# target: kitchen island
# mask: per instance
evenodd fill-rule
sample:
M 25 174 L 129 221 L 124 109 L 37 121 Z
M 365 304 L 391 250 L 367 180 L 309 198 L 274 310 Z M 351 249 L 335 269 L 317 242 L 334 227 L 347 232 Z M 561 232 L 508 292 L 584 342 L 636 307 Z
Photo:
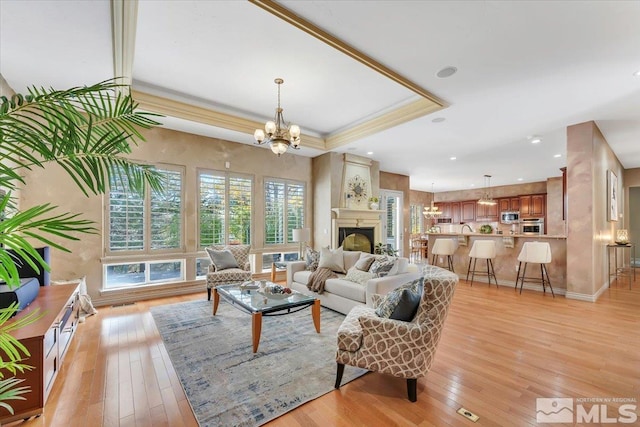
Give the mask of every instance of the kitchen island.
M 496 244 L 496 257 L 493 261 L 495 272 L 499 285 L 514 287 L 519 263 L 517 259 L 525 242 L 541 241 L 548 242 L 551 248 L 552 262 L 546 265 L 554 293 L 564 295 L 566 291 L 566 235 L 530 235 L 516 234 L 452 233 L 442 232 L 440 233 L 428 233 L 429 239 L 429 254 L 431 254 L 436 238 L 453 239 L 456 250 L 453 256 L 454 269 L 460 278 L 466 278 L 469 261 L 469 252 L 475 240 L 494 240 Z M 540 271 L 539 264 L 529 264 L 527 268 L 527 277 L 540 277 Z M 524 282 L 524 289 L 530 289 L 542 291 L 542 285 L 535 283 Z M 488 282 L 486 277 L 476 275 L 474 282 Z M 446 266 L 446 259 L 442 260 L 438 259 L 436 265 Z M 431 255 L 428 262 L 431 263 Z

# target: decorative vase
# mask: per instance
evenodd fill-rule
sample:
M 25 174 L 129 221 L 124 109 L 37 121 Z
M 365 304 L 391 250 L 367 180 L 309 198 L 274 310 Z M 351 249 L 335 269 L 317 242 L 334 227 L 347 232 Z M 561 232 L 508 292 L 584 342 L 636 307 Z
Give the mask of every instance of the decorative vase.
M 373 210 L 378 210 L 379 208 L 379 204 L 375 202 L 371 202 L 369 205 L 370 209 Z

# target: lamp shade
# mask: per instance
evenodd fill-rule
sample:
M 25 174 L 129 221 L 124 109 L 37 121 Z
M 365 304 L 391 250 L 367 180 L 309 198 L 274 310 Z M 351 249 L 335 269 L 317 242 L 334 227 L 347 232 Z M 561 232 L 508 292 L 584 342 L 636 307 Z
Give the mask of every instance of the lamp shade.
M 297 229 L 293 229 L 292 234 L 292 241 L 295 242 L 306 242 L 310 241 L 311 234 L 310 233 L 310 228 L 301 228 Z

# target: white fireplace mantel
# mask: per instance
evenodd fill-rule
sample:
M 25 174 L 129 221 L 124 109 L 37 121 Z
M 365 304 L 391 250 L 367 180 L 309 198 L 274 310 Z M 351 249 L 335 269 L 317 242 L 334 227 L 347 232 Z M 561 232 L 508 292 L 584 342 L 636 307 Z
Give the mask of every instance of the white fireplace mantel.
M 334 208 L 332 210 L 335 214 L 337 219 L 367 219 L 365 220 L 378 219 L 379 221 L 381 213 L 382 214 L 386 212 L 382 210 L 358 209 Z

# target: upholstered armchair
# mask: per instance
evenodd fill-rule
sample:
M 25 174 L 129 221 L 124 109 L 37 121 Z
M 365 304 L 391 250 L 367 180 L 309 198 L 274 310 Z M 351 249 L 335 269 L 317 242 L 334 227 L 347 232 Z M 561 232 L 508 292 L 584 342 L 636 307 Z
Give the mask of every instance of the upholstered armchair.
M 241 283 L 252 279 L 250 259 L 249 255 L 251 247 L 250 245 L 214 245 L 206 248 L 212 261 L 209 267 L 206 280 L 208 301 L 211 299 L 212 288 L 224 284 Z M 237 266 L 232 266 L 228 269 L 228 265 L 216 265 L 214 251 L 224 251 L 229 250 L 235 259 Z
M 353 308 L 340 326 L 337 337 L 338 347 L 336 356 L 337 370 L 335 389 L 339 388 L 345 365 L 350 365 L 377 372 L 407 379 L 408 399 L 414 403 L 417 399 L 417 379 L 425 376 L 431 367 L 458 279 L 457 275 L 445 269 L 429 265 L 423 270 L 424 277 L 423 290 L 415 316 L 410 322 L 379 317 L 375 311 L 383 297 L 374 294 L 373 307 L 359 306 Z

